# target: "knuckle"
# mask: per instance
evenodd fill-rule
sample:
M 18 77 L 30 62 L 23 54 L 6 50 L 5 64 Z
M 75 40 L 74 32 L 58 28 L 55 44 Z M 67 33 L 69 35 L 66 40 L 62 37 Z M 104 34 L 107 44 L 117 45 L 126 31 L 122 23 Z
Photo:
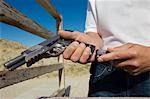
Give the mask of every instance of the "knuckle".
M 134 67 L 139 67 L 139 65 L 140 65 L 138 61 L 133 61 L 132 64 Z
M 83 48 L 87 47 L 86 46 L 84 43 L 80 43 L 80 47 Z
M 81 43 L 78 47 L 77 45 L 76 52 L 76 53 L 81 54 L 84 50 L 86 47 L 84 43 Z
M 138 54 L 138 52 L 137 51 L 133 51 L 131 54 L 131 55 L 136 57 Z
M 67 50 L 71 50 L 69 51 L 73 50 L 77 49 L 77 48 L 79 44 L 77 42 L 73 42 L 73 43 L 69 45 L 66 49 Z
M 74 46 L 78 46 L 79 44 L 79 42 L 75 41 L 70 44 L 70 45 Z
M 90 51 L 87 47 L 84 51 L 83 55 L 88 56 L 90 55 Z
M 78 55 L 77 56 L 82 54 L 84 50 L 83 48 L 79 47 L 78 47 L 75 52 L 74 54 Z
M 76 47 L 71 45 L 66 48 L 66 53 L 67 51 L 70 52 L 76 49 Z
M 117 53 L 114 57 L 114 59 L 119 59 L 120 57 L 119 53 L 118 55 Z

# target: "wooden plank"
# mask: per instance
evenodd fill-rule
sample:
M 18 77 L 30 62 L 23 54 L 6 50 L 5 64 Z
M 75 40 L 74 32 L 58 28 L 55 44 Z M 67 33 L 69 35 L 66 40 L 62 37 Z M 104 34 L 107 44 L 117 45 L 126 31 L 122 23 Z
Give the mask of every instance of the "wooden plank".
M 60 89 L 55 92 L 50 96 L 43 96 L 36 98 L 39 99 L 48 99 L 56 97 L 69 97 L 70 95 L 71 86 L 68 86 L 66 89 L 64 88 L 60 90 Z
M 59 89 L 61 89 L 65 88 L 65 67 L 61 69 L 57 72 L 59 72 L 59 77 L 58 75 L 59 79 Z M 63 54 L 62 56 L 61 54 L 58 58 L 58 62 L 63 64 L 61 65 L 65 65 L 64 64 Z
M 53 93 L 50 97 L 64 97 L 62 96 L 66 97 L 69 97 L 71 88 L 71 86 L 69 86 L 66 88 L 60 89 Z
M 57 21 L 61 21 L 62 17 L 61 19 L 61 16 L 51 3 L 50 0 L 36 0 L 51 14 L 56 20 Z
M 65 88 L 61 89 L 60 89 L 53 93 L 50 97 L 63 97 L 65 94 Z
M 55 92 L 50 96 L 43 96 L 36 98 L 39 99 L 49 99 L 55 97 L 64 97 L 65 95 L 65 90 L 67 89 L 64 88 L 62 89 L 60 91 L 60 89 Z
M 33 34 L 41 37 L 47 39 L 51 37 L 52 37 L 53 33 L 50 31 L 49 31 L 43 27 L 41 26 L 37 23 L 31 19 L 24 15 L 20 12 L 11 6 L 6 3 L 2 0 L 0 2 L 0 9 L 1 7 L 0 11 L 1 9 L 0 14 L 0 22 L 2 22 L 6 23 L 10 25 L 12 25 L 24 30 L 29 32 Z
M 41 5 L 42 7 L 43 5 L 43 9 L 44 8 L 55 18 L 56 22 L 56 27 L 57 31 L 60 29 L 62 29 L 62 17 L 54 7 L 51 3 L 50 0 L 37 0 L 37 3 L 38 1 Z
M 63 65 L 61 64 L 52 64 L 54 65 L 49 65 L 37 67 L 30 68 L 20 69 L 13 71 L 1 71 L 0 74 L 0 89 L 5 87 L 8 86 L 24 81 L 29 79 L 34 78 L 41 75 L 52 72 L 53 71 L 55 71 L 63 68 Z

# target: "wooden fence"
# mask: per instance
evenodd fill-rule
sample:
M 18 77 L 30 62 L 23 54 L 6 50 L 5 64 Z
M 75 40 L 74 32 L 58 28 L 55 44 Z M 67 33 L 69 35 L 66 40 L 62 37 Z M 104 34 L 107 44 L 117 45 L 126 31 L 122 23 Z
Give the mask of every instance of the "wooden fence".
M 65 75 L 64 64 L 62 55 L 61 54 L 58 58 L 58 64 L 57 64 L 42 66 L 35 67 L 22 69 L 18 69 L 14 71 L 7 71 L 9 70 L 0 71 L 0 89 L 5 87 L 10 86 L 14 84 L 20 83 L 20 82 L 40 76 L 44 74 L 49 73 L 53 71 L 58 71 L 59 85 L 59 89 L 51 95 L 50 96 L 50 97 L 65 96 L 69 96 L 70 88 L 70 86 L 66 87 L 65 84 Z M 37 23 L 20 12 L 2 0 L 0 0 L 0 9 L 1 7 L 0 16 L 0 22 L 15 26 L 23 30 L 28 31 L 28 32 L 46 39 L 49 39 L 54 34 L 50 31 L 49 31 Z M 56 21 L 56 26 L 57 30 L 62 29 L 62 18 L 61 16 L 56 10 L 50 2 L 49 0 L 37 0 L 39 4 L 45 8 L 54 18 Z

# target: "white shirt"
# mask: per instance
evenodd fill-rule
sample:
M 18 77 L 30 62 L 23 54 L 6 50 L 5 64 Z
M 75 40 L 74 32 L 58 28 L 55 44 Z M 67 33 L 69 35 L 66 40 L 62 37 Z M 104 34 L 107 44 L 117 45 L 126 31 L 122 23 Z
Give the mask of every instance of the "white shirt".
M 148 46 L 150 46 L 150 0 L 89 0 L 87 12 L 87 15 L 85 28 L 85 32 L 94 32 L 101 33 L 99 34 L 103 37 L 104 43 L 104 48 L 111 47 L 115 47 L 129 42 L 132 43 L 140 44 Z

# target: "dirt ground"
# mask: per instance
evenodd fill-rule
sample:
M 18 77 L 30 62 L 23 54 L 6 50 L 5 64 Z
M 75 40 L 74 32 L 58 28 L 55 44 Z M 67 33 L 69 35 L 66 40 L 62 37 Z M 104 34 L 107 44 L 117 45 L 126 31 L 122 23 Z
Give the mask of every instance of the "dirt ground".
M 0 99 L 35 99 L 42 96 L 49 96 L 55 91 L 59 88 L 58 85 L 58 78 L 36 78 L 34 79 L 30 79 L 32 80 L 25 81 L 21 83 L 13 85 L 12 86 L 1 89 L 0 90 Z M 66 77 L 66 86 L 71 85 L 71 90 L 70 97 L 86 97 L 88 92 L 88 84 L 89 76 L 87 73 L 86 75 L 73 77 Z

